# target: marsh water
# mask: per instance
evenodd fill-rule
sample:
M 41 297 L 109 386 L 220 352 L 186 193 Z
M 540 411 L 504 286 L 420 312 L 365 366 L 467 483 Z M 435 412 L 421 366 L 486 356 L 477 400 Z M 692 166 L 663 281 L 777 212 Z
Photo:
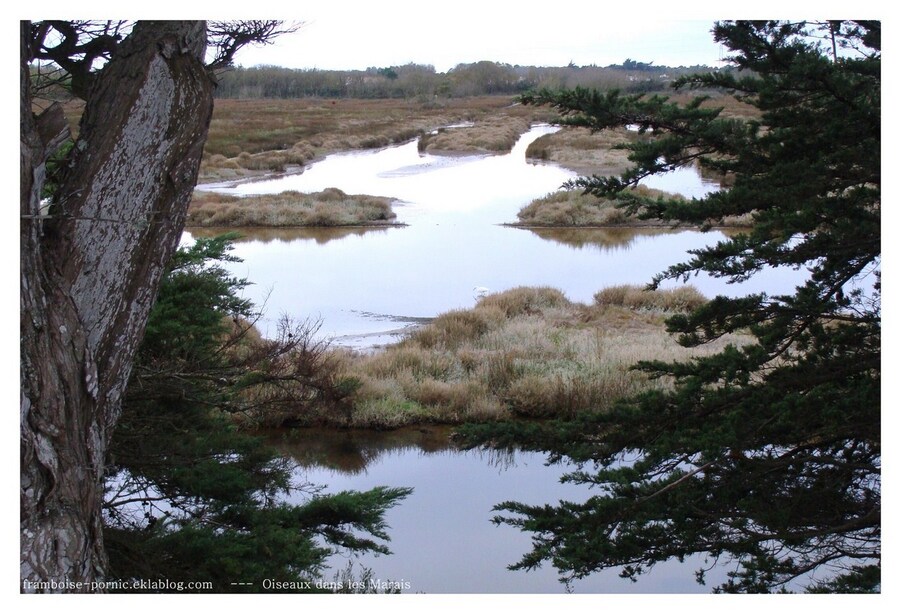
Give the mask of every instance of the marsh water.
M 447 310 L 472 307 L 477 299 L 473 290 L 476 286 L 495 292 L 519 286 L 551 286 L 561 289 L 571 300 L 589 302 L 600 288 L 626 283 L 645 284 L 658 272 L 689 257 L 687 251 L 723 239 L 719 232 L 618 229 L 522 229 L 502 225 L 516 221 L 516 212 L 531 200 L 554 191 L 575 174 L 555 165 L 530 163 L 525 157 L 526 146 L 538 137 L 557 128 L 537 125 L 522 137 L 510 154 L 493 156 L 437 156 L 418 153 L 416 141 L 380 150 L 333 155 L 299 173 L 259 181 L 201 186 L 205 189 L 240 195 L 276 193 L 286 190 L 309 192 L 336 187 L 350 194 L 369 194 L 396 198 L 397 222 L 407 225 L 388 228 L 241 230 L 246 238 L 235 245 L 234 253 L 244 261 L 233 270 L 253 282 L 246 294 L 258 305 L 265 305 L 268 323 L 282 315 L 322 320 L 321 333 L 340 345 L 366 347 L 396 340 L 395 333 Z M 690 168 L 654 180 L 653 186 L 695 197 L 718 188 Z M 708 295 L 742 293 L 760 289 L 758 282 L 737 287 L 700 277 L 692 282 Z M 795 274 L 772 271 L 765 280 L 767 290 L 791 289 Z M 204 229 L 203 234 L 218 234 L 224 229 Z
M 348 193 L 363 193 L 397 198 L 398 228 L 249 230 L 233 251 L 243 262 L 231 268 L 254 283 L 246 293 L 274 321 L 283 313 L 295 318 L 322 319 L 321 333 L 337 344 L 364 349 L 393 341 L 411 326 L 449 310 L 476 304 L 476 286 L 498 291 L 518 286 L 554 286 L 573 300 L 587 302 L 603 287 L 625 283 L 645 284 L 658 272 L 689 257 L 687 251 L 724 239 L 720 232 L 651 230 L 567 229 L 530 230 L 505 226 L 531 200 L 556 190 L 574 174 L 554 165 L 529 163 L 524 156 L 528 143 L 555 128 L 539 125 L 524 135 L 509 155 L 445 157 L 419 154 L 416 142 L 375 151 L 333 155 L 301 172 L 254 182 L 202 186 L 209 190 L 244 195 L 296 190 L 306 192 L 336 187 Z M 520 453 L 505 455 L 454 450 L 443 431 L 431 427 L 395 433 L 298 431 L 274 436 L 284 453 L 298 461 L 297 478 L 336 491 L 381 485 L 414 487 L 413 495 L 387 514 L 394 555 L 362 559 L 358 564 L 370 568 L 377 579 L 410 583 L 407 592 L 450 593 L 563 592 L 553 568 L 517 573 L 505 569 L 529 550 L 529 537 L 515 529 L 490 523 L 492 506 L 506 500 L 552 504 L 561 499 L 582 500 L 593 492 L 558 481 L 570 467 L 546 466 L 542 454 Z M 709 588 L 695 584 L 692 573 L 703 564 L 696 560 L 684 565 L 666 563 L 636 585 L 618 578 L 614 571 L 572 583 L 575 592 L 707 592 Z M 733 286 L 702 277 L 692 281 L 707 295 L 790 291 L 798 280 L 796 271 L 769 271 L 764 280 Z M 657 180 L 652 186 L 696 197 L 716 187 L 690 168 Z M 337 556 L 331 563 L 334 571 L 346 567 L 347 561 Z
M 491 523 L 493 505 L 509 500 L 532 504 L 555 503 L 559 500 L 582 501 L 596 492 L 581 486 L 560 483 L 559 478 L 574 467 L 570 465 L 547 465 L 543 454 L 520 452 L 459 451 L 450 442 L 448 428 L 430 426 L 385 432 L 302 429 L 272 435 L 272 442 L 297 463 L 296 480 L 314 485 L 327 485 L 326 491 L 363 490 L 378 486 L 413 487 L 413 494 L 386 514 L 390 537 L 391 556 L 366 556 L 353 560 L 354 570 L 371 569 L 375 579 L 408 584 L 403 593 L 560 593 L 566 590 L 551 565 L 531 571 L 511 571 L 506 568 L 529 551 L 530 537 L 516 528 Z M 708 564 L 696 557 L 683 563 L 662 563 L 636 583 L 620 578 L 616 569 L 571 582 L 569 590 L 576 593 L 704 593 L 725 579 L 725 569 L 713 569 L 708 575 L 709 586 L 697 585 L 693 573 Z M 351 559 L 338 555 L 329 560 L 334 572 L 346 568 Z

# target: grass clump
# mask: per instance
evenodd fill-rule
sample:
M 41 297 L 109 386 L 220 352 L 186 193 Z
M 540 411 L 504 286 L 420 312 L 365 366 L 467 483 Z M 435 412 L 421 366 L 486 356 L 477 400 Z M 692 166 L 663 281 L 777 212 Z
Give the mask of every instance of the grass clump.
M 613 226 L 622 224 L 626 218 L 625 212 L 615 207 L 616 201 L 604 199 L 575 190 L 561 190 L 535 200 L 521 209 L 517 215 L 520 224 L 532 226 L 569 227 Z
M 510 225 L 534 228 L 578 228 L 601 227 L 625 227 L 644 228 L 659 227 L 672 228 L 674 223 L 656 219 L 642 219 L 635 215 L 629 215 L 620 207 L 620 200 L 603 198 L 577 190 L 560 190 L 534 200 L 519 211 L 517 215 L 519 222 Z M 744 228 L 752 226 L 753 214 L 749 213 L 741 216 L 727 216 L 715 222 L 715 227 Z M 643 198 L 662 198 L 684 200 L 682 196 L 668 193 L 641 185 L 626 190 Z
M 481 310 L 457 310 L 445 313 L 436 318 L 427 326 L 416 330 L 412 335 L 416 345 L 425 349 L 454 349 L 483 335 L 496 326 L 503 317 L 503 313 L 488 308 Z
M 562 292 L 557 289 L 548 287 L 520 287 L 502 292 L 488 295 L 480 301 L 478 307 L 484 309 L 496 308 L 502 312 L 507 319 L 526 314 L 540 314 L 553 309 L 571 307 L 572 303 L 568 300 Z
M 642 220 L 635 216 L 627 215 L 625 211 L 619 208 L 619 200 L 602 198 L 577 190 L 561 190 L 536 199 L 521 209 L 517 215 L 519 222 L 513 225 L 535 227 L 608 227 L 621 226 L 638 227 L 671 225 L 658 220 Z M 673 195 L 642 186 L 638 186 L 629 190 L 641 196 L 653 198 L 662 196 L 673 197 Z
M 540 418 L 570 416 L 587 411 L 603 411 L 619 399 L 649 389 L 669 385 L 665 380 L 652 380 L 629 368 L 640 359 L 680 360 L 719 350 L 728 342 L 741 343 L 744 339 L 736 335 L 701 348 L 688 349 L 678 345 L 665 329 L 664 320 L 670 311 L 691 309 L 705 299 L 694 289 L 647 291 L 625 286 L 599 291 L 593 305 L 575 304 L 554 288 L 517 288 L 485 297 L 472 309 L 447 312 L 408 336 L 405 340 L 372 355 L 348 355 L 338 368 L 339 376 L 359 382 L 339 423 L 353 427 L 388 428 L 424 423 L 458 424 L 467 421 L 490 421 L 515 417 Z
M 526 118 L 519 117 L 499 116 L 479 121 L 470 126 L 441 129 L 424 135 L 419 139 L 418 148 L 420 152 L 452 154 L 509 153 L 523 132 L 528 130 L 530 123 Z
M 382 225 L 391 223 L 396 217 L 392 209 L 392 199 L 366 195 L 348 195 L 336 188 L 330 188 L 321 192 L 306 194 L 288 190 L 279 194 L 242 197 L 197 191 L 189 208 L 186 222 L 187 226 L 214 227 L 279 227 L 302 226 L 332 227 L 337 226 Z
M 620 175 L 631 165 L 628 159 L 628 151 L 617 147 L 644 137 L 636 132 L 620 128 L 592 132 L 587 128 L 567 126 L 556 132 L 542 136 L 529 145 L 526 151 L 526 157 L 535 160 L 552 162 L 581 174 Z
M 634 310 L 681 311 L 689 311 L 695 309 L 707 302 L 707 298 L 693 286 L 683 286 L 671 289 L 650 290 L 632 285 L 619 285 L 606 288 L 598 292 L 594 296 L 595 304 L 599 306 L 619 306 Z

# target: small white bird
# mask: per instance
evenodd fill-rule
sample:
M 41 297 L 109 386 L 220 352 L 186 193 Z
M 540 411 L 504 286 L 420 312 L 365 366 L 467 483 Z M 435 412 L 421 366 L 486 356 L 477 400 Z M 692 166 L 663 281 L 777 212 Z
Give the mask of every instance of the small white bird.
M 488 295 L 490 291 L 487 287 L 477 286 L 473 288 L 474 296 L 476 300 L 483 298 Z

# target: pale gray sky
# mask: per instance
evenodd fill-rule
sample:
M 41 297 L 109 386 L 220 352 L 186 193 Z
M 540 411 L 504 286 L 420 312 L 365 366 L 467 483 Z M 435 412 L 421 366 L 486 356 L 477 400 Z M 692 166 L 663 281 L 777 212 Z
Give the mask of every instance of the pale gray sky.
M 244 49 L 237 57 L 237 63 L 246 66 L 270 64 L 296 68 L 357 69 L 414 63 L 432 65 L 441 73 L 457 64 L 485 60 L 524 65 L 562 66 L 572 62 L 579 65 L 620 63 L 626 59 L 670 65 L 716 64 L 720 58 L 720 50 L 710 33 L 714 20 L 647 20 L 619 17 L 604 8 L 602 2 L 590 3 L 569 2 L 543 3 L 517 3 L 515 11 L 507 8 L 511 3 L 493 3 L 464 0 L 448 3 L 452 8 L 430 8 L 436 5 L 395 0 L 367 3 L 328 0 L 299 3 L 296 19 L 304 24 L 298 32 L 280 37 L 272 45 Z
M 669 0 L 446 0 L 437 3 L 424 0 L 282 0 L 253 3 L 246 0 L 194 0 L 187 2 L 160 0 L 135 6 L 116 0 L 84 0 L 74 5 L 68 0 L 43 0 L 33 5 L 16 4 L 12 10 L 20 19 L 63 18 L 191 18 L 226 19 L 275 18 L 304 23 L 298 32 L 280 37 L 270 46 L 247 48 L 238 53 L 237 63 L 244 66 L 270 64 L 296 68 L 361 69 L 413 63 L 433 65 L 441 73 L 458 64 L 485 60 L 524 65 L 562 66 L 569 63 L 604 66 L 630 59 L 662 65 L 716 65 L 727 52 L 714 42 L 709 31 L 716 19 L 751 18 L 820 19 L 853 11 L 853 18 L 880 18 L 886 9 L 874 0 L 858 0 L 850 5 L 844 0 L 758 0 L 735 7 L 719 0 L 696 0 L 676 2 Z
M 617 1 L 603 0 L 446 0 L 440 3 L 423 0 L 303 0 L 248 7 L 258 14 L 271 11 L 273 17 L 305 23 L 297 33 L 283 36 L 270 46 L 244 49 L 236 59 L 243 66 L 270 64 L 296 68 L 361 69 L 413 63 L 433 65 L 440 73 L 460 63 L 488 60 L 512 64 L 558 66 L 569 64 L 603 66 L 631 59 L 663 65 L 717 65 L 727 52 L 714 42 L 709 31 L 716 19 L 751 18 L 821 19 L 853 11 L 853 18 L 876 18 L 873 0 L 858 0 L 850 6 L 843 0 L 758 0 L 735 7 L 719 0 L 698 0 L 679 2 L 656 0 Z M 218 3 L 209 6 L 214 13 L 228 6 Z M 248 17 L 246 5 L 234 18 Z

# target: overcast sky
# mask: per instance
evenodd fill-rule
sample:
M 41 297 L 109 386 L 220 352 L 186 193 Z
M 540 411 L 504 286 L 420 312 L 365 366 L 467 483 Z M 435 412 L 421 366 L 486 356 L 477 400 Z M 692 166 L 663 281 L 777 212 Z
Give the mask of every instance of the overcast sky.
M 609 9 L 605 2 L 499 2 L 460 0 L 438 3 L 391 0 L 361 3 L 336 0 L 298 2 L 295 20 L 304 23 L 298 32 L 280 37 L 271 45 L 244 49 L 237 57 L 237 63 L 244 66 L 271 64 L 294 68 L 359 69 L 414 63 L 432 65 L 442 73 L 458 64 L 486 60 L 523 65 L 561 66 L 569 63 L 604 66 L 629 59 L 671 66 L 703 64 L 716 65 L 722 53 L 710 34 L 714 19 L 658 19 L 646 15 L 644 21 Z
M 710 31 L 716 19 L 751 18 L 820 19 L 853 11 L 855 18 L 879 18 L 884 11 L 882 2 L 859 0 L 849 4 L 844 0 L 754 0 L 736 7 L 717 0 L 631 0 L 271 0 L 256 3 L 245 0 L 193 0 L 189 3 L 164 0 L 132 6 L 117 0 L 83 0 L 75 5 L 65 0 L 43 0 L 35 5 L 14 4 L 16 11 L 38 11 L 45 14 L 20 16 L 24 18 L 191 18 L 224 19 L 274 18 L 303 23 L 299 31 L 279 37 L 269 46 L 243 48 L 235 59 L 240 66 L 267 64 L 296 68 L 359 69 L 416 63 L 432 65 L 442 73 L 458 64 L 484 60 L 523 65 L 563 66 L 569 63 L 604 66 L 630 59 L 662 65 L 719 65 L 726 51 L 713 41 Z
M 298 32 L 280 37 L 273 45 L 243 49 L 236 59 L 239 65 L 271 64 L 297 68 L 358 69 L 415 63 L 432 65 L 441 73 L 458 64 L 486 60 L 512 64 L 558 66 L 569 64 L 604 66 L 629 59 L 661 65 L 719 65 L 726 51 L 713 41 L 710 31 L 716 19 L 751 18 L 822 19 L 852 10 L 855 18 L 873 18 L 873 0 L 857 0 L 849 5 L 845 0 L 757 0 L 735 7 L 719 0 L 692 0 L 684 3 L 661 0 L 438 0 L 301 0 L 248 7 L 260 14 L 272 10 L 281 18 L 305 23 Z M 222 4 L 212 4 L 213 13 Z

